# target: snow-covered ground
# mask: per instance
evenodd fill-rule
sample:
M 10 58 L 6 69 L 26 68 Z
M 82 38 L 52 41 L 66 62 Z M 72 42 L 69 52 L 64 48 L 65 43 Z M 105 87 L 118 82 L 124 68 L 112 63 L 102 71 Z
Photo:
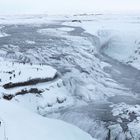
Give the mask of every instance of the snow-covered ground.
M 48 119 L 36 114 L 41 113 L 41 110 L 52 111 L 56 110 L 61 107 L 68 106 L 73 104 L 73 98 L 69 97 L 68 92 L 63 85 L 62 80 L 58 78 L 53 81 L 53 79 L 56 73 L 56 70 L 50 66 L 18 63 L 6 61 L 2 59 L 0 63 L 1 67 L 0 73 L 1 75 L 1 85 L 0 114 L 0 123 L 1 121 L 0 130 L 0 140 L 8 139 L 9 140 L 16 140 L 23 139 L 30 140 L 32 139 L 37 140 L 39 139 L 44 140 L 48 139 L 49 140 L 55 140 L 59 139 L 64 140 L 68 139 L 73 140 L 81 139 L 86 140 L 92 140 L 92 138 L 87 134 L 74 126 L 65 123 L 61 121 Z M 10 82 L 13 83 L 19 83 L 28 81 L 38 79 L 49 78 L 53 78 L 50 81 L 42 83 L 34 84 L 27 86 L 18 85 L 17 87 L 8 89 L 4 89 L 3 85 Z M 11 101 L 6 101 L 2 98 L 12 94 L 14 95 Z M 31 92 L 31 89 L 37 89 L 38 91 Z M 42 93 L 38 93 L 39 90 Z M 27 93 L 23 91 L 28 91 Z
M 43 79 L 52 78 L 52 80 L 55 76 L 57 71 L 53 68 L 49 66 L 37 65 L 28 64 L 20 63 L 5 62 L 1 61 L 0 63 L 1 69 L 0 75 L 1 79 L 1 85 L 5 84 L 9 82 L 13 83 L 17 83 L 26 81 L 34 79 L 39 79 L 37 78 Z
M 51 111 L 56 110 L 60 107 L 73 105 L 73 99 L 69 94 L 69 93 L 64 85 L 62 80 L 58 75 L 56 70 L 50 66 L 43 65 L 41 64 L 39 65 L 22 63 L 18 63 L 6 61 L 1 60 L 0 65 L 1 65 L 0 74 L 1 79 L 0 84 L 1 85 L 0 89 L 1 93 L 0 97 L 14 102 L 18 102 L 21 105 L 35 112 L 43 113 L 42 110 L 45 111 Z M 7 89 L 5 86 L 5 85 L 9 85 Z
M 93 140 L 90 136 L 78 128 L 70 124 L 64 123 L 64 122 L 52 119 L 48 119 L 36 114 L 36 113 L 31 112 L 26 109 L 21 107 L 17 104 L 6 101 L 0 100 L 0 119 L 1 123 L 0 128 L 0 140 L 7 140 L 5 139 L 12 140 L 58 140 L 78 140 L 76 139 L 83 140 Z
M 60 119 L 75 125 L 87 132 L 94 138 L 101 140 L 109 139 L 114 140 L 119 140 L 130 139 L 139 140 L 140 136 L 139 131 L 140 126 L 139 115 L 139 103 L 140 105 L 139 94 L 140 90 L 139 71 L 140 65 L 139 44 L 139 22 L 140 18 L 138 15 L 102 14 L 83 14 L 85 15 L 63 16 L 52 16 L 42 15 L 38 16 L 8 17 L 4 17 L 0 19 L 2 25 L 0 30 L 7 35 L 0 38 L 0 43 L 1 47 L 0 52 L 1 61 L 0 62 L 1 94 L 0 105 L 6 106 L 4 108 L 0 107 L 0 117 L 5 118 L 4 122 L 3 131 L 6 128 L 8 139 L 15 140 L 13 137 L 18 128 L 20 130 L 17 136 L 17 139 L 25 133 L 32 139 L 35 135 L 30 135 L 34 131 L 28 131 L 34 127 L 28 125 L 34 122 L 37 127 L 35 131 L 39 132 L 36 138 L 43 140 L 47 133 L 44 129 L 48 130 L 52 134 L 58 127 L 61 122 L 44 118 L 36 114 L 42 115 L 45 117 Z M 73 130 L 69 135 L 70 139 L 78 139 L 82 140 L 81 135 L 86 140 L 90 139 L 89 135 L 82 133 L 82 130 L 74 129 L 70 126 L 68 131 Z M 30 129 L 23 130 L 25 125 L 21 124 L 21 120 L 27 117 L 27 121 L 23 122 Z M 4 88 L 8 84 L 11 88 Z M 55 139 L 55 136 L 47 139 Z M 8 98 L 9 102 L 3 101 Z M 12 113 L 7 110 L 14 110 Z M 27 83 L 31 80 L 31 84 Z M 14 84 L 14 88 L 10 86 Z M 17 111 L 19 115 L 15 115 Z M 16 124 L 14 128 L 12 124 Z M 47 82 L 43 80 L 48 79 Z M 35 80 L 37 83 L 32 82 Z M 2 131 L 1 135 L 4 136 Z M 69 138 L 61 137 L 65 139 Z
M 87 32 L 99 37 L 101 42 L 101 44 L 100 45 L 105 47 L 105 53 L 110 56 L 118 60 L 131 65 L 135 67 L 136 68 L 140 69 L 140 55 L 139 51 L 140 45 L 140 40 L 139 38 L 140 34 L 139 32 L 140 28 L 139 23 L 140 25 L 140 19 L 139 14 L 130 14 L 126 15 L 120 14 L 104 14 L 102 15 L 92 15 L 86 16 L 88 15 L 83 16 L 79 16 L 73 17 L 73 19 L 77 19 L 82 21 L 81 23 L 77 22 L 76 23 L 70 22 L 65 22 L 64 25 L 78 26 L 83 27 L 86 31 Z
M 47 24 L 51 24 L 56 23 L 61 19 L 62 19 L 62 16 L 54 16 L 56 15 L 48 16 L 47 14 L 44 14 L 40 15 L 12 15 L 14 16 L 10 15 L 0 15 L 0 22 L 3 26 L 4 23 L 4 25 L 7 24 L 5 25 L 18 24 L 43 24 L 43 23 Z M 64 16 L 63 17 L 64 19 Z
M 1 32 L 0 35 L 0 37 L 4 37 L 9 35 Z

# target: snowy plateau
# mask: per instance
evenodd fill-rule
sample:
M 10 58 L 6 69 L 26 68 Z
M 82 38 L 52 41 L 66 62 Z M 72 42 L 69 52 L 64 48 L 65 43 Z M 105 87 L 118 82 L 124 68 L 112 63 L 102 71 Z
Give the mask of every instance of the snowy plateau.
M 0 16 L 0 140 L 140 140 L 140 51 L 140 18 L 139 14 L 111 14 L 85 14 L 60 16 L 52 15 L 34 15 L 12 16 Z

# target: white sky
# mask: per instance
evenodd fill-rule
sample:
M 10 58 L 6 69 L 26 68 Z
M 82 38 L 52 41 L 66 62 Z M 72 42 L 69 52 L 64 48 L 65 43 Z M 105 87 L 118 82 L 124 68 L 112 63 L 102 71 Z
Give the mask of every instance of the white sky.
M 45 13 L 43 12 L 54 14 L 68 14 L 88 12 L 97 11 L 112 11 L 110 10 L 117 11 L 138 11 L 136 10 L 140 11 L 140 0 L 0 0 L 0 14 L 15 14 L 34 13 Z

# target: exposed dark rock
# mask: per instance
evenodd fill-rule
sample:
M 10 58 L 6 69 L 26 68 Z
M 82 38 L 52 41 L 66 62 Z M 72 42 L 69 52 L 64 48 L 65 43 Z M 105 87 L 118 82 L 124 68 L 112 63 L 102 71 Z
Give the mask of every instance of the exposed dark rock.
M 57 98 L 57 102 L 60 104 L 66 101 L 66 98 L 63 99 Z
M 18 95 L 23 95 L 29 93 L 39 94 L 43 92 L 43 91 L 36 88 L 32 88 L 28 90 L 24 89 L 19 92 L 18 91 L 15 95 L 17 96 Z
M 3 98 L 7 100 L 11 100 L 14 96 L 15 95 L 9 94 L 5 94 L 4 93 Z
M 39 94 L 43 92 L 43 90 L 40 90 L 36 88 L 31 88 L 29 91 L 29 93 L 35 93 Z
M 14 70 L 13 71 L 9 71 L 5 73 L 12 74 L 16 71 Z
M 35 85 L 39 83 L 42 83 L 51 81 L 57 78 L 58 76 L 58 74 L 57 74 L 52 78 L 46 78 L 42 79 L 40 78 L 33 79 L 23 82 L 14 83 L 10 82 L 2 86 L 6 89 L 10 89 L 11 88 L 24 86 Z
M 43 90 L 40 90 L 36 88 L 32 88 L 28 90 L 24 89 L 19 92 L 15 93 L 14 95 L 10 94 L 5 94 L 3 95 L 3 99 L 10 100 L 14 97 L 18 95 L 23 95 L 31 93 L 34 94 L 39 94 L 43 92 Z
M 46 105 L 49 107 L 50 107 L 54 106 L 51 104 Z
M 135 53 L 139 52 L 137 51 L 139 50 L 135 50 Z
M 81 20 L 72 20 L 72 22 L 77 22 L 81 23 Z

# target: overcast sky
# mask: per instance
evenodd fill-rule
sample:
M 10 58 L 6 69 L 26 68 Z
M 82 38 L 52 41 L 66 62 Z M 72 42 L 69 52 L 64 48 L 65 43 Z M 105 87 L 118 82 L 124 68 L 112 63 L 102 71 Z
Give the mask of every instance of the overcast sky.
M 34 13 L 42 13 L 61 14 L 68 14 L 88 12 L 97 11 L 140 11 L 140 0 L 0 0 L 0 14 L 15 14 Z

